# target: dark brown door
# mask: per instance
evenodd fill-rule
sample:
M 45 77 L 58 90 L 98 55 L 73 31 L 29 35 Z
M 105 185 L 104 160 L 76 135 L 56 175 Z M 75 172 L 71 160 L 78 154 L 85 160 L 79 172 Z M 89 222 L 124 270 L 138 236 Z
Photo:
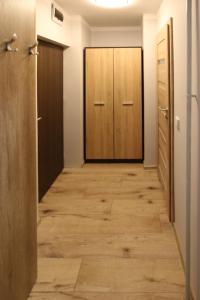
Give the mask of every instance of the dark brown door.
M 37 215 L 36 205 L 37 201 L 36 172 L 36 95 L 35 91 L 36 65 L 35 57 L 29 54 L 28 48 L 35 43 L 35 0 L 7 0 L 5 1 L 0 1 L 0 9 L 2 16 L 0 19 L 0 65 L 1 72 L 0 81 L 0 299 L 5 300 L 26 300 L 36 279 L 37 265 L 37 245 L 36 241 Z M 10 47 L 19 49 L 18 52 L 12 51 L 5 51 L 5 41 L 11 40 L 14 33 L 18 36 L 17 40 Z
M 63 50 L 61 47 L 43 41 L 39 41 L 38 71 L 38 153 L 39 175 L 39 199 L 41 200 L 44 195 L 50 187 L 63 168 L 64 163 L 63 154 Z

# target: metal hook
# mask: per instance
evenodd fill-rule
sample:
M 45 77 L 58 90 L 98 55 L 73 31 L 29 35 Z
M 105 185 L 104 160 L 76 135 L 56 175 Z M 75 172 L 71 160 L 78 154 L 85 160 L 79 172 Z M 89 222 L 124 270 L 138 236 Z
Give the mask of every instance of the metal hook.
M 194 94 L 192 94 L 191 97 L 195 99 L 196 99 L 197 102 L 198 100 L 198 96 Z
M 16 33 L 14 33 L 12 37 L 9 41 L 6 42 L 6 51 L 12 52 L 16 52 L 20 50 L 17 48 L 12 48 L 11 46 L 17 39 L 18 38 Z
M 36 47 L 37 49 L 38 44 L 38 40 L 36 43 L 35 41 L 35 44 L 30 47 L 29 48 L 29 54 L 32 55 L 39 55 L 39 52 L 38 52 L 36 48 L 36 53 L 34 50 Z
M 191 99 L 195 99 L 197 102 L 199 100 L 198 95 L 194 94 L 188 94 L 187 97 Z

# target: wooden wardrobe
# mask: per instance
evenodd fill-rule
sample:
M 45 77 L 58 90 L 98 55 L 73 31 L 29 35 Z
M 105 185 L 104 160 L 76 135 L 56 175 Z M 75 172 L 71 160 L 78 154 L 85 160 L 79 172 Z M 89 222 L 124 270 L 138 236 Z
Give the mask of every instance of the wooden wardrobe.
M 85 157 L 86 161 L 95 160 L 128 160 L 143 161 L 143 112 L 142 89 L 142 48 L 87 48 L 85 51 Z

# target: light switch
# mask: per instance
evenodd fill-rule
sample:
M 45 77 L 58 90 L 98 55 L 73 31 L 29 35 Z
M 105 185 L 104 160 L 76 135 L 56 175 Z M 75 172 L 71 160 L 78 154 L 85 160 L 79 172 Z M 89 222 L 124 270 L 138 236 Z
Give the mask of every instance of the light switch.
M 177 115 L 175 119 L 176 119 L 176 128 L 179 132 L 180 130 L 180 125 L 181 127 L 180 120 L 180 119 Z

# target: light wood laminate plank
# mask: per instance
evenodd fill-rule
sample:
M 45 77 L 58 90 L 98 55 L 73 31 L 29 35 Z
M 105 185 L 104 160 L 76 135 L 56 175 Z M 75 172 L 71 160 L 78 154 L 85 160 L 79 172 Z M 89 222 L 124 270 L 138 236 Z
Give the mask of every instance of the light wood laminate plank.
M 30 298 L 30 300 L 183 300 L 183 297 L 181 293 L 147 293 L 143 294 L 133 293 L 84 293 L 86 292 L 76 293 L 60 293 L 56 292 L 58 293 L 33 293 Z
M 66 299 L 107 300 L 183 300 L 184 284 L 183 271 L 176 241 L 172 226 L 168 220 L 167 209 L 162 188 L 159 182 L 156 170 L 144 170 L 143 165 L 109 165 L 87 165 L 79 169 L 65 169 L 45 197 L 43 202 L 40 206 L 41 219 L 38 231 L 38 251 L 40 259 L 46 259 L 45 264 L 40 264 L 39 268 L 43 274 L 47 274 L 47 285 L 43 285 L 40 279 L 38 288 L 32 294 L 30 299 L 39 300 L 53 299 L 60 300 Z M 67 291 L 64 282 L 68 267 L 64 260 L 72 265 L 72 280 Z M 52 282 L 52 276 L 49 280 L 48 273 L 53 260 L 55 264 L 63 259 L 64 265 L 60 270 L 59 264 L 55 265 L 56 273 L 52 273 L 57 286 Z M 81 259 L 80 269 L 77 274 L 77 269 Z M 76 283 L 73 282 L 76 276 Z
M 40 258 L 38 262 L 38 270 L 39 268 L 37 283 L 34 288 L 32 292 L 58 292 L 56 291 L 66 292 L 73 291 L 75 286 L 81 263 L 81 259 L 74 259 L 52 258 Z
M 170 291 L 173 293 L 179 293 L 184 292 L 184 279 L 182 271 L 182 266 L 180 260 L 172 259 L 140 259 L 122 258 L 124 259 L 116 258 L 98 258 L 84 258 L 79 275 L 78 282 L 76 286 L 76 291 L 105 292 L 133 292 L 138 293 L 142 291 L 145 293 L 166 292 Z

